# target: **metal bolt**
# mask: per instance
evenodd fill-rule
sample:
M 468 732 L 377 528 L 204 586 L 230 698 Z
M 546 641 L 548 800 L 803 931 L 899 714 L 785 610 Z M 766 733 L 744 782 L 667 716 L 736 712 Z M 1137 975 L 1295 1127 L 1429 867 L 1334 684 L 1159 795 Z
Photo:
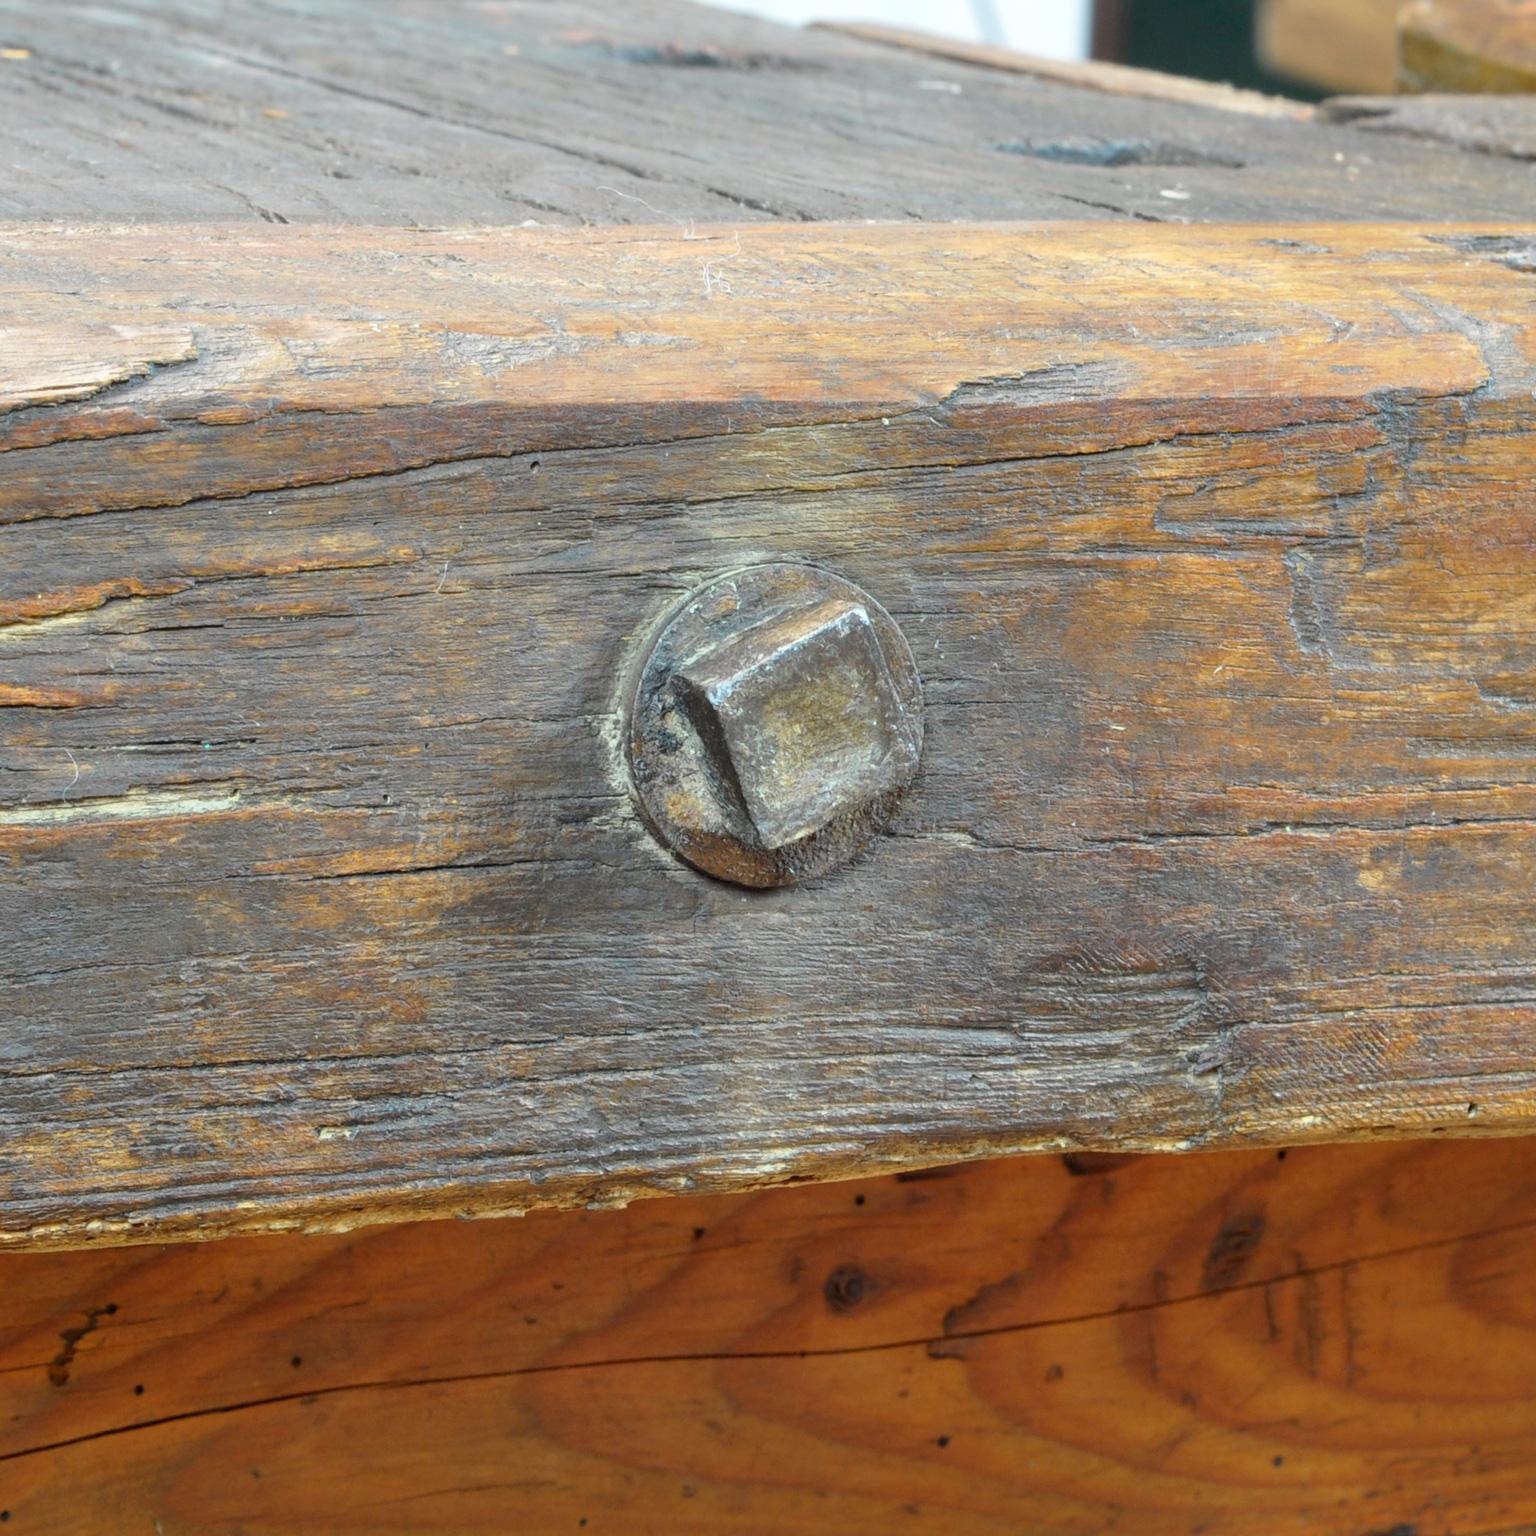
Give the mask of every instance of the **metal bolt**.
M 638 800 L 659 840 L 708 874 L 748 886 L 779 886 L 826 872 L 845 862 L 889 821 L 916 772 L 922 744 L 921 685 L 909 648 L 894 620 L 870 595 L 833 573 L 804 564 L 774 563 L 737 570 L 697 590 L 669 617 L 646 651 L 630 697 L 627 740 L 632 781 Z

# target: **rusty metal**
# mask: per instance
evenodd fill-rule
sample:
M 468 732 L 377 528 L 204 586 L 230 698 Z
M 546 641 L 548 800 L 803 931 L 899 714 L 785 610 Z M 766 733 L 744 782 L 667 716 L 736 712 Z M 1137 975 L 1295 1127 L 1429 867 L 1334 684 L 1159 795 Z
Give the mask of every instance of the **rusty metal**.
M 828 872 L 847 861 L 888 823 L 918 767 L 923 735 L 920 680 L 908 646 L 891 615 L 859 587 L 819 567 L 775 562 L 734 571 L 696 591 L 668 618 L 649 646 L 633 683 L 627 723 L 627 749 L 634 792 L 657 838 L 694 866 L 720 878 L 753 887 L 779 886 Z

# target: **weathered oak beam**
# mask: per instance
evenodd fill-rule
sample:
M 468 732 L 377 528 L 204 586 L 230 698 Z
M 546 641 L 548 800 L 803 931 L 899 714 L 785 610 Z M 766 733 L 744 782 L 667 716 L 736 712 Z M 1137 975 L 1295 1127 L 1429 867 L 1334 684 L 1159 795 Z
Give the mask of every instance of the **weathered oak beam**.
M 688 0 L 558 0 L 558 4 L 443 0 L 327 0 L 298 14 L 280 0 L 122 0 L 86 7 L 35 0 L 0 0 L 0 138 L 14 149 L 0 178 L 0 217 L 73 221 L 225 220 L 435 227 L 793 221 L 1119 218 L 1128 221 L 1528 219 L 1531 181 L 1518 144 L 1470 157 L 1437 143 L 1337 126 L 1305 107 L 1146 71 L 1035 60 L 1000 49 L 968 50 L 904 33 L 901 47 L 819 28 L 794 29 Z
M 593 231 L 10 227 L 0 248 L 6 308 L 0 460 L 0 1217 L 5 1242 L 44 1245 L 616 1200 L 1046 1147 L 1152 1148 L 1530 1128 L 1536 1123 L 1536 611 L 1532 605 L 1536 233 L 1528 226 L 761 226 Z M 763 895 L 713 883 L 661 853 L 633 811 L 616 745 L 623 675 L 657 619 L 697 582 L 742 562 L 787 557 L 826 563 L 872 592 L 903 625 L 927 689 L 924 766 L 891 835 L 827 880 Z

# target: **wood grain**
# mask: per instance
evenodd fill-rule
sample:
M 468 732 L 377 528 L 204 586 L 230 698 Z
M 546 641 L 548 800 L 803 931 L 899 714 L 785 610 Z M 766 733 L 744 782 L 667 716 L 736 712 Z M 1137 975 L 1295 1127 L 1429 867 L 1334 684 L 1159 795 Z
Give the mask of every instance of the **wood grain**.
M 1528 227 L 741 227 L 602 232 L 11 228 L 0 261 L 16 344 L 0 438 L 0 1059 L 0 1222 L 10 1244 L 82 1243 L 735 1188 L 1037 1147 L 1154 1148 L 1529 1128 L 1534 1120 L 1531 508 L 1534 265 Z M 821 560 L 872 591 L 903 623 L 928 690 L 924 770 L 892 835 L 837 877 L 766 897 L 718 885 L 669 860 L 634 816 L 614 749 L 621 679 L 648 629 L 694 584 L 743 560 Z
M 794 29 L 676 0 L 338 0 L 298 8 L 286 0 L 100 0 L 88 6 L 0 0 L 0 45 L 26 57 L 0 58 L 0 137 L 14 149 L 0 170 L 0 218 L 60 220 L 224 220 L 440 227 L 465 223 L 567 225 L 884 219 L 1351 220 L 1529 219 L 1530 180 L 1524 165 L 1315 121 L 1294 103 L 1278 118 L 1211 107 L 1212 87 L 1180 85 L 1185 101 L 1163 101 L 1020 73 L 995 59 L 965 62 L 819 30 Z
M 1383 97 L 1338 97 L 1319 105 L 1319 114 L 1327 120 L 1347 123 L 1365 133 L 1406 137 L 1526 162 L 1536 161 L 1536 95 L 1424 93 Z
M 873 23 L 822 23 L 822 27 L 851 37 L 983 67 L 1068 85 L 1083 90 L 1293 122 L 1307 122 L 1314 111 L 1309 104 L 1216 82 L 1100 60 L 1069 60 L 1038 56 L 1003 47 L 929 32 Z
M 626 1212 L 542 1214 L 522 1222 L 410 1225 L 342 1237 L 261 1239 L 95 1253 L 5 1256 L 0 1354 L 0 1499 L 8 1531 L 66 1536 L 128 1531 L 376 1536 L 494 1532 L 860 1533 L 875 1530 L 1234 1536 L 1511 1536 L 1536 1524 L 1536 1317 L 1528 1278 L 1536 1258 L 1536 1163 L 1531 1142 L 1503 1141 L 1167 1157 L 1022 1160 L 766 1194 L 647 1202 Z
M 1536 4 L 1531 0 L 1409 0 L 1399 18 L 1399 86 L 1403 90 L 1441 92 L 1536 93 Z

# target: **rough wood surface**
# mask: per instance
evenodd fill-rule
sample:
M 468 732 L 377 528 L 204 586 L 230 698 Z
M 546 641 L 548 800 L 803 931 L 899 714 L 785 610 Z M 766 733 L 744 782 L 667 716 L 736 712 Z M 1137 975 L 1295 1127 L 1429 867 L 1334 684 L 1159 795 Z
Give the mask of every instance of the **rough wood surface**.
M 0 463 L 0 1220 L 6 1242 L 36 1244 L 584 1201 L 827 1175 L 1037 1146 L 1155 1147 L 1530 1127 L 1536 1110 L 1536 831 L 1532 459 L 1536 268 L 1530 227 L 741 226 L 676 232 L 11 228 L 0 261 L 10 305 Z M 868 588 L 903 623 L 928 691 L 924 769 L 893 834 L 836 877 L 765 897 L 713 883 L 662 855 L 633 814 L 613 752 L 622 675 L 650 626 L 695 583 L 743 560 L 821 560 Z
M 334 0 L 300 7 L 283 0 L 98 0 L 87 7 L 46 0 L 0 0 L 0 216 L 33 219 L 224 219 L 418 225 L 880 219 L 1528 219 L 1533 201 L 1529 167 L 1314 121 L 1287 121 L 1066 85 L 993 64 L 944 59 L 821 30 L 798 31 L 700 6 L 632 0 L 622 5 L 468 0 Z
M 1318 111 L 1328 120 L 1347 123 L 1363 132 L 1416 138 L 1496 156 L 1536 162 L 1536 95 L 1480 95 L 1427 93 L 1386 97 L 1338 97 L 1321 104 Z
M 950 60 L 1050 81 L 1093 92 L 1238 113 L 1282 121 L 1306 122 L 1314 111 L 1310 105 L 1290 99 L 1180 75 L 1099 60 L 1064 60 L 1033 55 L 1004 47 L 912 29 L 869 23 L 822 23 L 823 27 L 852 37 Z
M 1399 18 L 1399 87 L 1409 91 L 1511 93 L 1536 93 L 1536 0 L 1409 0 Z
M 634 1531 L 845 1536 L 896 1529 L 973 1536 L 1194 1536 L 1512 1536 L 1536 1528 L 1536 1146 L 1510 1140 L 1136 1159 L 1036 1159 L 758 1195 L 647 1202 L 626 1212 L 543 1214 L 521 1222 L 409 1225 L 341 1238 L 290 1238 L 0 1260 L 0 1501 L 8 1534 L 403 1536 Z

